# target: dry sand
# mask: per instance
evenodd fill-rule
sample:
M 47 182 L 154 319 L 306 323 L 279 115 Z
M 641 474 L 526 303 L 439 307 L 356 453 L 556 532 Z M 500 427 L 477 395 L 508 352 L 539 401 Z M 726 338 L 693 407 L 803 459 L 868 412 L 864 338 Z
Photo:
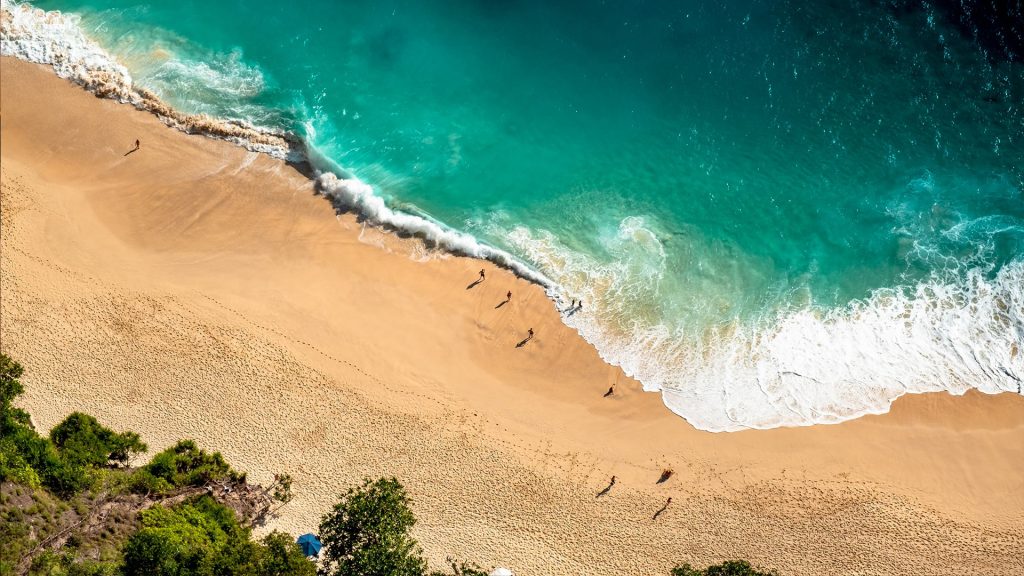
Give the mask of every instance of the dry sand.
M 540 289 L 480 261 L 430 254 L 418 243 L 362 227 L 351 214 L 338 216 L 294 168 L 221 141 L 191 136 L 164 127 L 154 116 L 86 93 L 41 67 L 2 57 L 0 62 L 2 177 L 2 251 L 0 261 L 0 348 L 26 365 L 24 405 L 45 430 L 73 410 L 88 411 L 115 428 L 138 430 L 155 450 L 190 436 L 265 483 L 277 471 L 294 475 L 296 498 L 269 527 L 298 533 L 312 530 L 341 490 L 365 476 L 396 475 L 410 490 L 419 522 L 414 531 L 435 566 L 449 556 L 512 567 L 519 576 L 665 574 L 676 561 L 702 564 L 738 557 L 791 574 L 1024 574 L 1024 397 L 927 395 L 901 398 L 890 413 L 833 426 L 715 434 L 695 430 L 597 355 L 594 349 L 564 325 Z M 538 336 L 522 349 L 514 346 L 532 326 Z M 488 269 L 486 282 L 467 291 L 481 267 Z M 614 473 L 619 481 L 606 496 L 596 497 Z M 663 467 L 677 471 L 668 482 L 655 484 Z M 671 495 L 674 504 L 655 521 L 651 517 Z M 495 309 L 508 289 L 515 293 L 510 304 Z M 142 149 L 124 157 L 138 137 Z M 614 382 L 614 397 L 601 397 Z

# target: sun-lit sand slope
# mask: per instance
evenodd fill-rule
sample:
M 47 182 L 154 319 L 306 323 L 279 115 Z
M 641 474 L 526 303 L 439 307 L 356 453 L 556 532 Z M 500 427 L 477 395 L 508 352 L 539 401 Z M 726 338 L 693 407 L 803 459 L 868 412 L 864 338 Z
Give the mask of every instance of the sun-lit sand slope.
M 675 562 L 706 563 L 739 556 L 788 574 L 1021 574 L 1024 563 L 1024 398 L 1014 395 L 921 396 L 899 399 L 891 413 L 833 426 L 712 435 L 694 430 L 600 358 L 590 346 L 564 326 L 540 289 L 480 261 L 428 254 L 418 243 L 363 228 L 352 215 L 337 216 L 306 179 L 289 166 L 231 145 L 166 129 L 154 116 L 88 94 L 37 66 L 3 58 L 2 64 L 2 229 L 0 345 L 26 366 L 24 405 L 44 430 L 75 409 L 90 412 L 114 427 L 137 430 L 156 450 L 181 437 L 193 437 L 265 483 L 275 471 L 294 475 L 296 498 L 268 528 L 308 532 L 344 488 L 365 476 L 396 475 L 415 497 L 416 535 L 436 566 L 449 556 L 512 567 L 520 576 L 665 574 Z M 655 484 L 665 466 L 677 472 L 667 483 Z M 596 497 L 614 474 L 619 480 L 607 495 Z M 651 518 L 670 496 L 674 502 L 656 521 Z M 483 266 L 487 281 L 467 290 Z M 516 349 L 530 327 L 536 339 Z M 125 157 L 138 137 L 143 146 Z M 499 307 L 509 289 L 513 300 Z

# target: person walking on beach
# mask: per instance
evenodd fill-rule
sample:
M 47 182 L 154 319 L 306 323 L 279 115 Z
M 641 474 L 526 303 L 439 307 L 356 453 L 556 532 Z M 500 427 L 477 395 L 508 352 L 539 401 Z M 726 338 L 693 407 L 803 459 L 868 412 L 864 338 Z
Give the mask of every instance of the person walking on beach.
M 515 348 L 520 348 L 524 346 L 533 339 L 534 335 L 534 331 L 531 327 L 528 331 L 528 336 L 517 344 Z
M 604 395 L 605 398 L 614 394 L 614 385 L 612 386 L 610 386 L 608 390 Z
M 140 141 L 141 140 L 137 139 L 135 141 L 135 148 L 137 151 L 140 147 Z
M 481 269 L 479 273 L 479 281 L 481 281 L 481 282 L 485 280 L 485 270 L 483 269 Z
M 512 297 L 512 292 L 510 291 L 508 291 L 506 295 L 506 301 L 510 301 Z
M 610 485 L 613 486 L 615 485 L 616 481 L 616 477 L 614 474 L 611 478 Z

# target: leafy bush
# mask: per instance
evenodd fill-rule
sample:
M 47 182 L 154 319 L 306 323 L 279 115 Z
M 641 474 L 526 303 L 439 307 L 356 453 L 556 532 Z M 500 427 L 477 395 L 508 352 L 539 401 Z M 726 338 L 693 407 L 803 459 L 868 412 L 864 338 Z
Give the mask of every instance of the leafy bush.
M 289 536 L 275 532 L 265 537 L 262 544 L 252 541 L 250 530 L 238 524 L 233 512 L 208 496 L 170 508 L 156 506 L 139 514 L 143 527 L 130 537 L 124 548 L 124 560 L 123 571 L 126 576 L 313 576 L 315 572 L 314 564 L 306 560 L 297 544 Z
M 133 483 L 133 489 L 138 492 L 164 493 L 175 488 L 190 486 L 203 486 L 211 482 L 224 480 L 235 481 L 244 481 L 246 475 L 233 471 L 219 452 L 208 453 L 198 448 L 193 440 L 181 440 L 174 446 L 159 453 L 136 474 L 137 478 Z
M 155 476 L 143 467 L 133 472 L 126 484 L 129 491 L 140 494 L 164 494 L 173 490 L 173 487 L 166 479 Z
M 125 465 L 132 455 L 144 452 L 147 448 L 136 433 L 130 432 L 119 434 L 103 426 L 92 416 L 74 412 L 50 431 L 50 439 L 67 461 L 84 466 L 103 466 L 112 461 Z
M 22 367 L 7 356 L 0 353 L 0 481 L 5 480 L 19 481 L 33 487 L 42 484 L 59 496 L 67 498 L 89 486 L 93 480 L 88 471 L 88 463 L 75 458 L 69 459 L 64 457 L 50 440 L 40 436 L 32 427 L 27 413 L 13 406 L 13 400 L 25 390 L 18 379 L 23 373 Z M 93 418 L 96 427 L 103 429 Z
M 16 452 L 35 472 L 45 487 L 62 498 L 67 498 L 79 492 L 91 484 L 91 479 L 85 467 L 62 459 L 53 444 L 46 438 L 40 436 L 31 428 L 19 426 L 8 430 L 6 437 L 13 445 Z
M 19 379 L 23 373 L 23 367 L 5 354 L 0 353 L 0 426 L 6 426 L 12 419 L 15 423 L 26 424 L 28 420 L 26 412 L 13 407 L 12 403 L 14 398 L 23 393 L 24 389 Z M 0 432 L 7 432 L 4 427 Z
M 125 575 L 151 575 L 218 574 L 214 570 L 215 565 L 221 564 L 219 557 L 232 539 L 241 537 L 248 541 L 248 533 L 238 526 L 231 511 L 206 496 L 192 502 L 171 509 L 158 505 L 142 512 L 140 516 L 143 527 L 130 537 L 124 548 Z
M 261 542 L 263 549 L 259 564 L 258 574 L 268 576 L 316 576 L 316 565 L 307 559 L 301 549 L 290 535 L 275 531 L 263 538 Z
M 34 468 L 24 458 L 12 438 L 2 437 L 0 441 L 0 481 L 8 480 L 37 489 L 40 485 L 40 479 Z
M 373 480 L 365 479 L 361 486 L 349 489 L 331 511 L 323 517 L 320 527 L 320 537 L 324 547 L 321 553 L 324 562 L 321 574 L 332 576 L 361 576 L 371 574 L 394 576 L 421 576 L 427 568 L 418 546 L 408 533 L 416 521 L 409 507 L 410 500 L 401 484 L 395 478 Z

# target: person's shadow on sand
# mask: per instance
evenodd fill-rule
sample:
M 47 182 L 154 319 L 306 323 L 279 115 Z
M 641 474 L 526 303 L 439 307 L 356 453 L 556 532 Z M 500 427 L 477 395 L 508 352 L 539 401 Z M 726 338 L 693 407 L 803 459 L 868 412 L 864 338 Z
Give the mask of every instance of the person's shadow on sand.
M 597 492 L 596 498 L 599 498 L 609 493 L 612 488 L 616 482 L 616 478 L 617 477 L 613 476 L 608 486 L 598 493 Z
M 124 154 L 125 157 L 139 150 L 139 149 L 140 148 L 136 147 L 134 148 L 133 148 Z
M 657 519 L 661 514 L 665 512 L 668 507 L 671 503 L 672 502 L 672 498 L 668 498 L 667 502 L 663 505 L 663 507 L 656 512 L 653 516 L 652 520 L 657 520 Z
M 480 278 L 470 284 L 466 286 L 466 290 L 470 290 L 478 285 L 483 282 L 483 278 Z
M 519 342 L 516 346 L 516 348 L 520 348 L 524 346 L 530 341 L 534 338 L 534 333 L 532 329 L 532 327 L 528 332 L 528 337 Z

